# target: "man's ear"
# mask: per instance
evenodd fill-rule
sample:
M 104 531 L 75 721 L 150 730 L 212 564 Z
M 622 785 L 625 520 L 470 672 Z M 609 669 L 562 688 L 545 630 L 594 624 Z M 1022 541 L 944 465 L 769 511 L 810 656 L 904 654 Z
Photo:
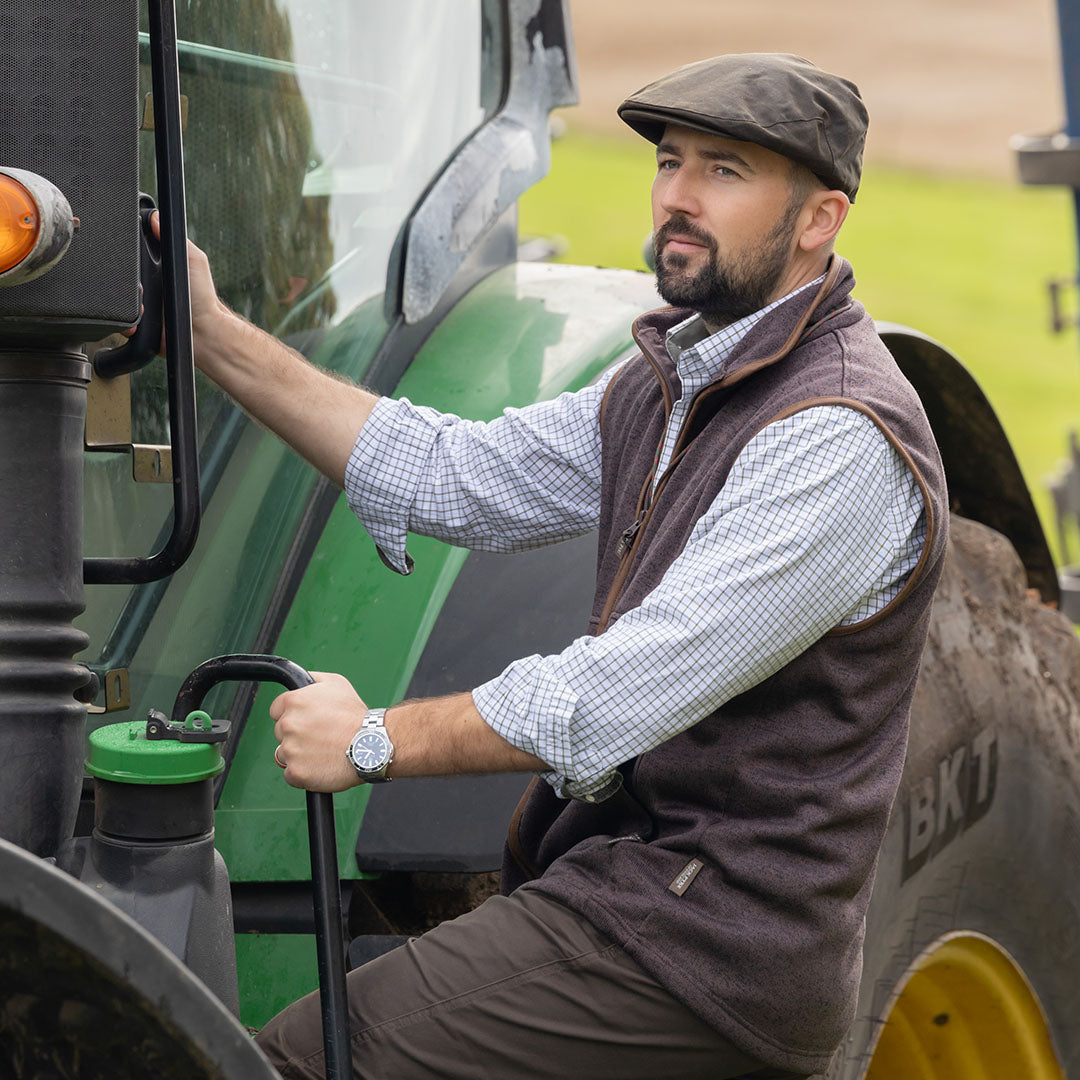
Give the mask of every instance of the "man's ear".
M 815 192 L 808 198 L 804 207 L 804 214 L 809 211 L 810 217 L 799 238 L 799 249 L 808 252 L 813 252 L 826 245 L 831 244 L 847 216 L 851 204 L 846 194 L 838 190 L 823 190 Z

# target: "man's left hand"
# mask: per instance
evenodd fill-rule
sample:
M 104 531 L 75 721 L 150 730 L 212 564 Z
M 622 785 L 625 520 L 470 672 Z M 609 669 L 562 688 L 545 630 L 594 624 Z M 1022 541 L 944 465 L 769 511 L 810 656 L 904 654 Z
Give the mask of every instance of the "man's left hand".
M 312 685 L 283 693 L 272 702 L 268 713 L 275 722 L 274 734 L 280 744 L 275 756 L 284 769 L 284 778 L 292 786 L 318 792 L 338 792 L 357 786 L 361 781 L 344 755 L 352 739 L 362 725 L 367 706 L 346 678 L 338 674 L 310 672 L 315 681 Z

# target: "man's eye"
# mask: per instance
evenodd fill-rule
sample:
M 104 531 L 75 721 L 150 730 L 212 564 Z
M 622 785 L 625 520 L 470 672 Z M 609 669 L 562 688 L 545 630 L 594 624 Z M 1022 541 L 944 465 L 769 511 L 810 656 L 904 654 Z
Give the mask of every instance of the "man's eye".
M 678 163 L 672 159 L 658 161 L 658 171 L 669 171 L 677 167 Z

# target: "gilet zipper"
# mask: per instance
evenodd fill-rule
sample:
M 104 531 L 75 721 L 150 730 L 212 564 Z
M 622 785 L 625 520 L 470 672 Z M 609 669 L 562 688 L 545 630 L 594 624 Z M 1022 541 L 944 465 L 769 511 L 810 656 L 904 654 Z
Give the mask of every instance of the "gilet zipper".
M 809 325 L 809 319 L 832 289 L 841 271 L 841 261 L 834 256 L 824 278 L 809 306 L 781 348 L 770 356 L 751 363 L 703 389 L 693 401 L 674 448 L 671 462 L 653 488 L 652 484 L 663 443 L 663 434 L 650 472 L 640 493 L 634 521 L 622 533 L 616 547 L 616 554 L 620 562 L 599 620 L 596 633 L 601 633 L 606 627 L 621 593 L 657 501 L 674 469 L 689 448 L 687 437 L 701 402 L 713 393 L 730 387 L 747 376 L 781 359 L 820 324 Z M 665 410 L 664 433 L 670 420 L 672 408 L 671 392 L 663 373 L 648 351 L 641 346 L 634 324 L 633 337 L 656 375 L 663 393 Z M 846 305 L 821 321 L 826 321 L 850 305 Z

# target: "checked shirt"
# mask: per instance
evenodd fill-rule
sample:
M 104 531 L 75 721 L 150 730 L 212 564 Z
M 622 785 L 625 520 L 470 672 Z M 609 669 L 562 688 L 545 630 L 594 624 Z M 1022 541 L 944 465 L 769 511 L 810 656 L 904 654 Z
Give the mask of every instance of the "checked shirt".
M 872 420 L 855 410 L 831 405 L 812 407 L 765 427 L 741 451 L 723 487 L 660 582 L 639 607 L 626 613 L 599 636 L 582 636 L 556 655 L 524 657 L 472 692 L 474 703 L 484 720 L 507 741 L 551 765 L 543 776 L 559 795 L 596 801 L 618 789 L 617 766 L 665 741 L 780 669 L 833 627 L 867 619 L 898 593 L 917 562 L 926 535 L 922 497 L 908 468 Z M 411 531 L 484 552 L 517 552 L 581 535 L 598 524 L 601 478 L 599 408 L 613 369 L 590 387 L 520 409 L 510 408 L 491 422 L 472 422 L 403 400 L 381 399 L 356 440 L 345 474 L 348 502 L 391 566 L 407 574 L 406 533 Z M 723 374 L 725 361 L 743 335 L 783 299 L 710 335 L 697 315 L 669 331 L 666 343 L 683 386 L 664 435 L 657 476 L 663 474 L 694 395 Z

